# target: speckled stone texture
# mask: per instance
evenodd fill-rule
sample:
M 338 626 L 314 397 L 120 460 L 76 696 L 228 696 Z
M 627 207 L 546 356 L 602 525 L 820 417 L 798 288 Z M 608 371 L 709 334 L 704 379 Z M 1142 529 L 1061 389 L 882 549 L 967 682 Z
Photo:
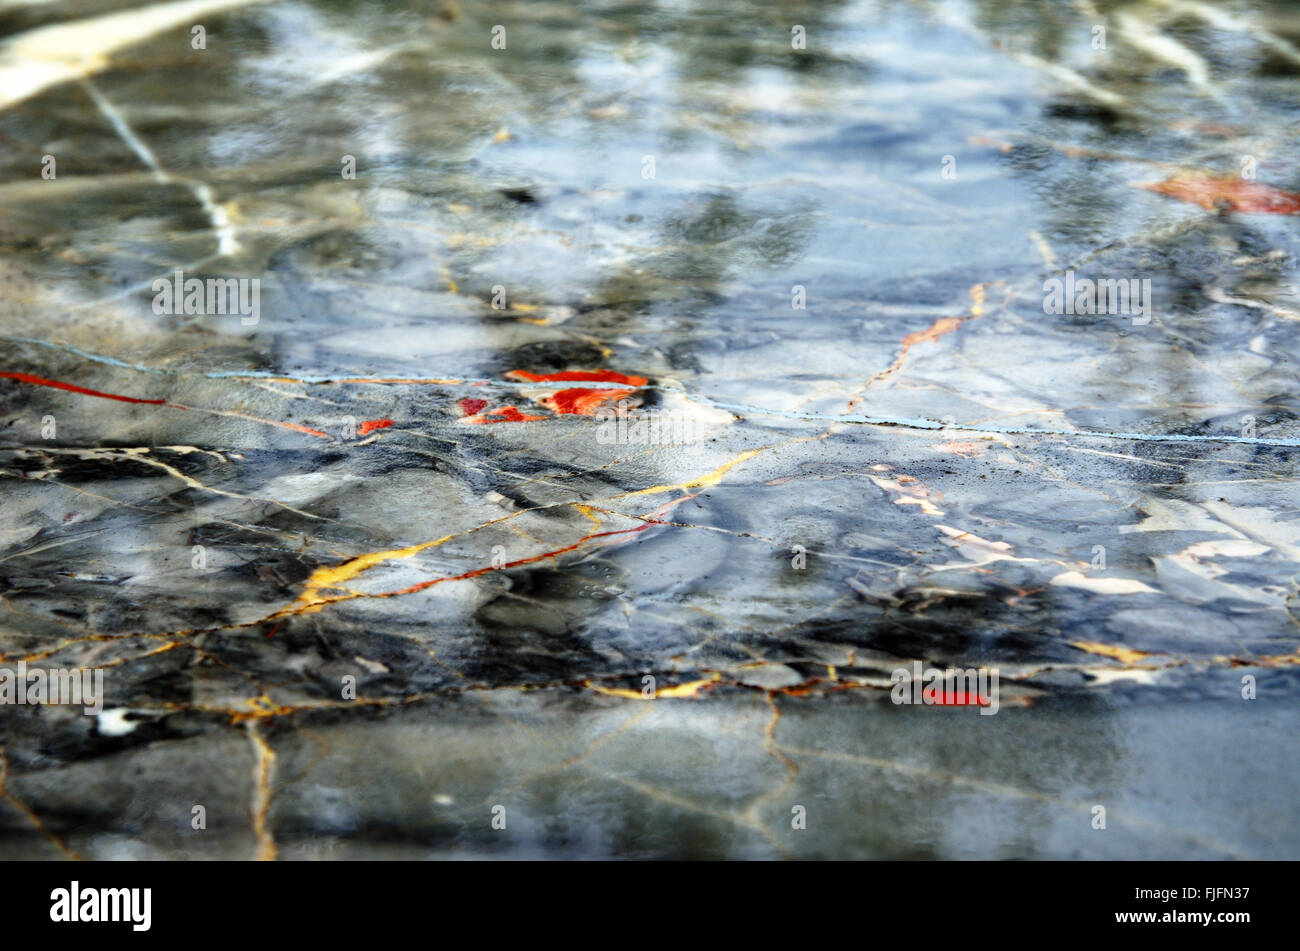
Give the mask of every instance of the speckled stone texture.
M 119 858 L 1296 858 L 1300 534 L 1296 218 L 1137 187 L 1181 177 L 1297 190 L 1300 17 L 1286 2 L 1083 4 L 1060 2 L 360 3 L 297 0 L 144 5 L 0 2 L 0 571 L 0 667 L 102 668 L 103 711 L 64 705 L 1 705 L 0 856 Z M 914 664 L 999 671 L 998 707 L 894 703 L 892 675 Z M 257 280 L 257 314 L 157 312 L 154 280 Z M 1146 313 L 1054 313 L 1044 282 L 1073 279 L 1149 281 Z

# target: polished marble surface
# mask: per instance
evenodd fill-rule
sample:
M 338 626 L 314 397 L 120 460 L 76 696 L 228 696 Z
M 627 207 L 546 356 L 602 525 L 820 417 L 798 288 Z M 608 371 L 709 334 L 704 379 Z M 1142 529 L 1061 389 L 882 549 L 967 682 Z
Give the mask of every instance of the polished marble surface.
M 1300 524 L 1296 227 L 1279 190 L 1299 190 L 1300 15 L 1287 3 L 712 2 L 708 4 L 216 2 L 133 5 L 0 2 L 0 513 L 0 664 L 104 670 L 104 711 L 18 704 L 1 709 L 0 856 L 28 858 L 721 857 L 1296 858 Z M 913 663 L 1000 671 L 998 714 L 892 703 L 890 672 Z M 259 281 L 257 315 L 156 313 L 154 280 L 187 277 Z M 1044 281 L 1149 280 L 1148 314 L 1051 313 Z M 673 426 L 617 429 L 601 413 L 617 402 Z

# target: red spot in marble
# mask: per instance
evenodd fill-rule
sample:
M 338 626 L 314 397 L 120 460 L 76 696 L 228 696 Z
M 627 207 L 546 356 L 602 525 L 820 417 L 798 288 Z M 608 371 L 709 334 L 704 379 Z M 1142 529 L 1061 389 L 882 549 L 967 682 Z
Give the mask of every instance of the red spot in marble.
M 460 406 L 465 415 L 472 416 L 477 414 L 487 407 L 489 401 L 475 398 L 464 398 L 459 401 Z
M 369 420 L 361 422 L 358 427 L 358 436 L 364 436 L 373 431 L 389 427 L 394 425 L 394 421 L 390 419 L 379 419 L 377 420 Z
M 560 390 L 539 400 L 542 405 L 561 415 L 594 415 L 603 404 L 628 396 L 630 390 L 616 389 L 569 388 Z M 631 387 L 640 387 L 648 382 L 646 377 L 625 374 L 610 370 L 575 370 L 544 374 L 519 369 L 509 371 L 505 374 L 508 379 L 532 383 L 587 382 L 616 383 Z
M 594 415 L 603 403 L 627 397 L 629 391 L 623 389 L 615 390 L 583 389 L 565 389 L 538 401 L 544 406 L 553 410 L 559 414 L 567 414 Z
M 1300 195 L 1233 175 L 1216 177 L 1184 172 L 1159 183 L 1142 183 L 1141 187 L 1166 196 L 1199 205 L 1208 210 L 1222 209 L 1227 211 L 1243 213 L 1300 214 Z
M 511 370 L 505 374 L 508 379 L 527 382 L 594 382 L 621 383 L 630 386 L 644 386 L 648 380 L 643 377 L 623 374 L 609 370 L 577 371 L 566 371 L 549 374 L 537 374 L 524 370 Z

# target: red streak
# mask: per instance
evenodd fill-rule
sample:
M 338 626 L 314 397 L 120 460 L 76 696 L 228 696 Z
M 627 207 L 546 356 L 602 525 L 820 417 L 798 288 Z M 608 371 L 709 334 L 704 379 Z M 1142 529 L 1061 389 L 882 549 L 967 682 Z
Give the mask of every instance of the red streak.
M 464 413 L 469 416 L 476 415 L 488 406 L 488 401 L 483 399 L 473 398 L 465 398 L 459 401 L 459 405 Z
M 1147 189 L 1169 197 L 1197 204 L 1209 211 L 1221 206 L 1230 211 L 1244 213 L 1300 214 L 1300 195 L 1233 175 L 1218 177 L 1205 177 L 1192 174 L 1176 175 L 1165 181 L 1142 185 Z
M 256 417 L 246 417 L 257 421 L 273 425 L 321 438 L 330 438 L 328 434 L 311 428 L 287 422 L 261 419 Z M 188 408 L 186 407 L 179 407 L 179 404 L 166 404 L 169 406 L 175 406 L 179 408 Z
M 499 567 L 489 566 L 471 570 L 458 575 L 441 577 L 418 583 L 407 588 L 372 595 L 376 597 L 388 597 L 417 592 L 447 581 L 466 580 L 491 572 L 507 570 L 514 567 L 554 558 L 577 549 L 591 540 L 640 533 L 656 525 L 670 524 L 662 521 L 661 517 L 680 504 L 696 497 L 700 493 L 692 493 L 665 503 L 648 514 L 642 524 L 632 528 L 593 533 L 584 536 L 568 546 L 503 564 Z
M 130 397 L 102 392 L 59 381 L 51 380 L 24 373 L 0 372 L 0 378 L 7 378 L 27 383 L 46 386 L 91 396 L 136 404 L 165 405 L 166 401 L 161 399 L 154 400 Z
M 589 534 L 568 546 L 503 564 L 499 567 L 489 566 L 471 570 L 456 576 L 441 577 L 418 583 L 407 588 L 375 595 L 377 597 L 386 597 L 414 593 L 444 582 L 470 579 L 490 572 L 499 571 L 552 558 L 575 550 L 593 539 L 639 533 L 659 523 L 649 521 L 633 528 Z
M 358 436 L 364 436 L 373 431 L 389 427 L 394 425 L 394 421 L 390 419 L 379 419 L 377 420 L 369 420 L 361 422 L 358 428 Z
M 221 411 L 208 410 L 196 407 L 191 407 L 161 399 L 147 399 L 131 397 L 103 392 L 60 381 L 51 380 L 24 373 L 0 372 L 0 378 L 14 379 L 16 381 L 55 388 L 84 395 L 136 404 L 157 405 L 184 410 L 214 413 L 222 415 Z M 265 419 L 240 413 L 226 413 L 257 422 L 273 425 L 322 438 L 329 438 L 328 434 L 317 430 L 291 423 Z
M 497 566 L 488 566 L 468 571 L 458 575 L 434 578 L 402 589 L 371 594 L 351 594 L 323 600 L 319 603 L 331 603 L 349 600 L 356 597 L 383 598 L 418 592 L 444 582 L 470 579 L 490 572 L 503 571 L 514 567 L 557 557 L 580 547 L 589 541 L 601 538 L 637 534 L 655 525 L 672 524 L 661 521 L 661 517 L 679 505 L 699 496 L 699 492 L 686 495 L 663 504 L 644 517 L 644 523 L 633 528 L 587 534 L 571 545 Z

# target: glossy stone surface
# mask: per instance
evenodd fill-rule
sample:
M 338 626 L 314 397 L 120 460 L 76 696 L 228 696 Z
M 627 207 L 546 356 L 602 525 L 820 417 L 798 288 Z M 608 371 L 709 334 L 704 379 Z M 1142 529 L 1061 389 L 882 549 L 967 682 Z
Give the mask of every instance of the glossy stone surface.
M 1072 3 L 717 2 L 695 5 L 266 2 L 158 5 L 80 33 L 28 33 L 128 6 L 0 3 L 0 142 L 0 477 L 0 666 L 102 667 L 107 697 L 100 717 L 62 706 L 1 707 L 0 856 L 121 858 L 652 857 L 747 858 L 1296 858 L 1300 536 L 1296 217 L 1215 210 L 1135 186 L 1178 175 L 1237 175 L 1254 158 L 1258 183 L 1297 190 L 1300 17 L 1286 3 L 1140 4 L 1088 13 Z M 999 712 L 891 703 L 891 672 L 914 662 L 1000 671 Z M 260 281 L 259 320 L 154 312 L 154 279 L 185 276 Z M 1150 281 L 1150 317 L 1047 312 L 1044 282 L 1065 276 Z M 595 413 L 618 397 L 690 429 L 684 441 L 619 442 Z M 69 75 L 20 97 L 18 81 L 53 60 Z M 602 369 L 645 384 L 520 377 Z M 205 26 L 207 49 L 192 49 L 190 24 Z

